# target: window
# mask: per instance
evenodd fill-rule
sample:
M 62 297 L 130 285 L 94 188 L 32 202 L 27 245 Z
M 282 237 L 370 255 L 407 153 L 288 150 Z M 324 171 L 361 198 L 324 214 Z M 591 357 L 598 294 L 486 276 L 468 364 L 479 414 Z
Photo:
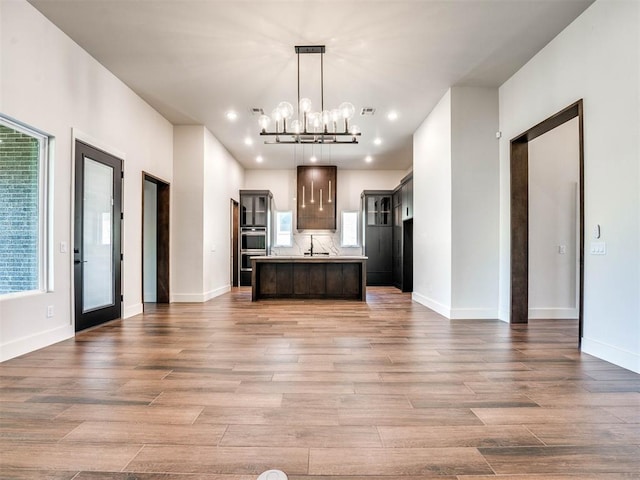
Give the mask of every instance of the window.
M 342 218 L 341 241 L 341 247 L 359 247 L 358 238 L 358 211 L 342 211 Z
M 275 246 L 289 247 L 292 246 L 292 211 L 276 211 L 275 232 Z
M 0 296 L 14 293 L 47 290 L 47 219 L 47 171 L 48 137 L 40 133 L 0 116 Z

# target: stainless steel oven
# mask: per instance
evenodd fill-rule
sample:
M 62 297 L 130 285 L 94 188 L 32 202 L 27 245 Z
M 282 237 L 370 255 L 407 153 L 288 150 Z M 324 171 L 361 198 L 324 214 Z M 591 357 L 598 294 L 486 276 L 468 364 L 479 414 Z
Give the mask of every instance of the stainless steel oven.
M 240 233 L 240 285 L 251 285 L 251 277 L 252 269 L 251 258 L 257 256 L 264 256 L 268 255 L 268 249 L 269 245 L 267 233 L 267 228 L 263 227 L 242 227 Z
M 243 228 L 241 231 L 241 251 L 250 250 L 262 250 L 266 251 L 267 247 L 267 233 L 266 228 Z
M 241 252 L 241 271 L 251 271 L 252 267 L 251 260 L 252 257 L 261 256 L 266 256 L 266 250 L 246 250 Z

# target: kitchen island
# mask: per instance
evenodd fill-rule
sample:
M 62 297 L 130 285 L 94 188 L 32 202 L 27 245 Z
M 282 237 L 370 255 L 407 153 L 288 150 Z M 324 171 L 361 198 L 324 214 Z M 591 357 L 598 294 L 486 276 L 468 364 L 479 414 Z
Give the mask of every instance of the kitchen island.
M 333 256 L 316 255 L 312 256 L 264 256 L 252 257 L 252 301 L 274 298 L 330 299 L 348 299 L 366 301 L 366 256 Z

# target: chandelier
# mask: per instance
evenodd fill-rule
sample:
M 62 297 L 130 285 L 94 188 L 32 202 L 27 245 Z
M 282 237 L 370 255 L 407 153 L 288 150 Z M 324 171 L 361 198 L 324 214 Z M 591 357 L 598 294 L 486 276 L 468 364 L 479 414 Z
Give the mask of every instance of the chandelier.
M 291 103 L 284 101 L 279 103 L 270 116 L 264 114 L 259 117 L 258 122 L 261 130 L 259 135 L 274 138 L 263 143 L 267 144 L 322 144 L 326 143 L 339 144 L 358 144 L 357 138 L 361 135 L 358 126 L 348 124 L 355 112 L 355 108 L 352 103 L 344 102 L 334 109 L 324 109 L 324 89 L 323 58 L 325 51 L 325 45 L 318 46 L 295 46 L 295 51 L 297 55 L 297 97 L 298 105 L 296 118 L 294 118 L 294 108 Z M 312 101 L 308 98 L 300 98 L 300 54 L 321 54 L 320 71 L 321 99 L 320 110 L 312 111 Z M 273 131 L 269 129 L 273 122 Z

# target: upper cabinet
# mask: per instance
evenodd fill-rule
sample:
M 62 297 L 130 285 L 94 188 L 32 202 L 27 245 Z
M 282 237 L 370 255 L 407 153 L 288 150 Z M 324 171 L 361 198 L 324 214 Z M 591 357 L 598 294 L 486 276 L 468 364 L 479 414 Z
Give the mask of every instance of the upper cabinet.
M 413 218 L 413 174 L 411 173 L 402 179 L 400 189 L 401 189 L 402 205 L 402 220 L 407 220 Z
M 241 213 L 240 218 L 241 227 L 265 227 L 269 226 L 272 197 L 272 192 L 264 190 L 240 190 L 240 205 Z
M 392 197 L 389 193 L 381 194 L 373 194 L 367 192 L 364 196 L 366 203 L 365 207 L 366 213 L 366 226 L 390 226 L 392 222 Z
M 309 229 L 316 230 L 336 230 L 336 190 L 337 166 L 297 166 L 297 230 Z

